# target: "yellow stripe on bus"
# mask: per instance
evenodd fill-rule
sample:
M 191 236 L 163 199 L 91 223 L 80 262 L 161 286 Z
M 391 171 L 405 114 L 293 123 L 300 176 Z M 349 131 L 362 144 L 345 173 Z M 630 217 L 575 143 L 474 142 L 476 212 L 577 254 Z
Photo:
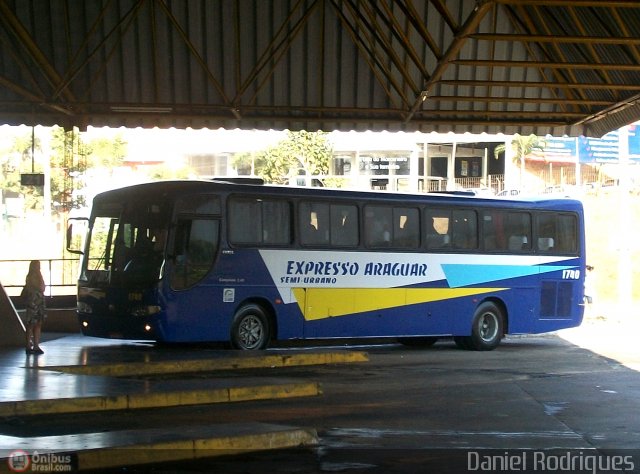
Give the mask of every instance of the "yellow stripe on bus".
M 293 288 L 292 290 L 300 309 L 306 320 L 310 321 L 365 312 L 416 304 L 469 296 L 477 295 L 506 290 L 506 288 L 305 288 Z

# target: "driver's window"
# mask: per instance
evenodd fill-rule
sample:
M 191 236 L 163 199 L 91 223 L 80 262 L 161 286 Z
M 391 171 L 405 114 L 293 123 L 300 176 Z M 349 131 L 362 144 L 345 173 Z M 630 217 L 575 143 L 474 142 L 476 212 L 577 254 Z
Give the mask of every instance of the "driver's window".
M 174 260 L 173 271 L 171 278 L 171 284 L 174 289 L 184 289 L 194 285 L 205 277 L 211 268 L 217 252 L 219 233 L 219 220 L 208 219 L 179 218 L 176 227 L 173 256 Z

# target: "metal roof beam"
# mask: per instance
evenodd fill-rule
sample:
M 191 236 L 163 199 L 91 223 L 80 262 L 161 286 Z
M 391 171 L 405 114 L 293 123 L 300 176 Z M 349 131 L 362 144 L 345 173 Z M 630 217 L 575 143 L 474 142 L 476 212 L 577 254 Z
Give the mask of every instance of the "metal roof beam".
M 388 67 L 382 63 L 380 59 L 371 48 L 369 44 L 365 43 L 361 37 L 358 29 L 359 21 L 354 25 L 341 9 L 339 4 L 334 0 L 330 0 L 333 6 L 339 19 L 346 28 L 347 32 L 369 66 L 376 79 L 391 101 L 395 103 L 396 99 L 391 90 L 395 90 L 403 103 L 408 103 L 408 99 L 405 94 L 400 84 L 398 84 Z M 357 21 L 358 9 L 351 12 L 356 15 Z M 380 71 L 385 74 L 383 78 Z M 386 79 L 387 85 L 384 79 Z
M 640 8 L 640 3 L 636 0 L 493 0 L 496 4 L 513 5 L 528 5 L 550 7 L 586 7 L 619 8 Z
M 550 45 L 542 43 L 536 43 L 537 48 L 548 58 L 558 59 L 561 61 L 566 61 L 566 55 L 562 48 L 559 47 L 558 43 L 553 43 Z M 539 6 L 533 6 L 532 9 L 537 18 L 537 23 L 546 35 L 552 35 L 550 29 L 548 22 L 556 22 L 554 17 L 549 18 L 547 23 L 544 18 L 543 11 Z M 560 70 L 552 70 L 550 75 L 558 82 L 579 82 L 574 71 L 569 69 L 565 75 Z M 535 22 L 531 15 L 522 7 L 517 7 L 522 14 L 528 30 L 527 32 L 533 34 L 535 30 Z M 525 43 L 526 48 L 530 50 L 534 50 L 534 44 L 530 43 Z M 547 77 L 546 71 L 539 70 L 545 80 L 550 81 Z M 567 98 L 574 98 L 574 91 L 567 92 Z M 581 89 L 577 93 L 582 99 L 586 98 Z M 561 100 L 560 105 L 562 109 L 567 110 L 567 106 Z M 551 93 L 557 96 L 557 91 L 551 89 Z M 561 31 L 565 29 L 567 25 L 561 25 Z
M 478 26 L 490 9 L 493 8 L 493 3 L 486 1 L 480 1 L 466 20 L 460 29 L 456 32 L 453 40 L 444 54 L 439 60 L 432 74 L 426 81 L 420 94 L 415 98 L 414 103 L 405 118 L 404 123 L 408 123 L 427 98 L 432 87 L 442 76 L 449 66 L 449 64 L 458 54 L 466 42 L 469 35 L 478 28 Z
M 8 31 L 11 31 L 23 46 L 27 53 L 40 68 L 50 85 L 54 88 L 58 87 L 62 83 L 62 79 L 56 70 L 45 55 L 35 43 L 33 38 L 14 14 L 14 12 L 9 8 L 4 0 L 0 1 L 0 21 L 4 22 Z M 66 87 L 64 93 L 67 100 L 75 100 L 72 92 Z
M 484 60 L 462 59 L 457 59 L 451 62 L 454 64 L 463 66 L 482 67 L 533 68 L 564 69 L 593 70 L 595 65 L 587 62 L 578 63 L 572 62 L 550 62 L 534 61 Z M 613 71 L 640 71 L 640 56 L 637 64 L 597 63 L 598 69 Z
M 419 16 L 412 2 L 407 2 L 397 1 L 396 3 L 403 12 L 427 46 L 432 52 L 436 58 L 440 58 L 443 52 L 428 30 L 423 20 Z
M 439 83 L 457 86 L 481 87 L 504 87 L 535 88 L 558 89 L 581 90 L 602 90 L 635 91 L 640 90 L 640 85 L 636 84 L 615 84 L 593 83 L 567 83 L 531 81 L 497 81 L 475 80 L 465 80 L 447 79 L 445 80 L 440 80 Z
M 396 37 L 403 47 L 411 61 L 425 78 L 429 74 L 422 59 L 416 51 L 407 35 L 403 30 L 398 21 L 386 3 L 382 3 L 382 10 L 376 3 L 372 3 L 372 6 L 382 18 L 389 18 L 387 25 L 392 34 Z M 407 71 L 402 74 L 408 79 L 407 82 L 414 83 Z M 373 22 L 374 16 L 370 14 L 370 17 Z M 414 85 L 414 92 L 416 89 Z M 388 46 L 392 49 L 391 45 Z
M 107 11 L 114 6 L 111 0 L 101 9 L 99 14 L 93 22 L 92 26 L 85 36 L 82 42 L 69 62 L 69 66 L 66 73 L 51 96 L 53 100 L 57 99 L 69 86 L 73 80 L 88 64 L 106 44 L 112 37 L 116 36 L 116 45 L 121 41 L 121 33 L 117 30 L 131 17 L 135 17 L 137 12 L 141 7 L 144 0 L 140 1 L 132 7 L 102 39 L 92 51 L 85 56 L 81 56 L 83 52 L 88 48 L 90 38 L 97 33 Z M 81 57 L 85 59 L 76 67 L 71 67 Z M 126 32 L 127 27 L 123 28 Z
M 380 56 L 379 49 L 374 46 L 380 45 L 383 57 L 387 57 L 400 74 L 403 80 L 408 84 L 410 89 L 414 92 L 418 89 L 418 87 L 407 72 L 400 58 L 384 35 L 383 31 L 375 20 L 375 15 L 366 2 L 358 6 L 354 4 L 353 0 L 345 2 L 359 26 L 364 27 L 360 34 L 364 34 L 365 29 L 371 33 L 366 35 L 369 45 L 368 49 L 373 55 Z M 392 80 L 393 76 L 391 69 L 387 66 L 384 69 L 389 80 Z M 381 66 L 382 62 L 380 59 L 375 62 Z M 407 101 L 406 97 L 402 94 L 403 100 Z M 399 91 L 404 90 L 399 86 Z
M 580 119 L 584 117 L 584 113 L 574 112 L 522 111 L 504 110 L 493 110 L 489 109 L 485 110 L 465 110 L 443 109 L 437 109 L 435 110 L 423 111 L 423 113 L 439 117 L 451 116 L 472 118 L 493 117 L 509 117 L 512 119 L 516 117 L 525 117 L 530 118 L 541 117 L 563 119 Z
M 476 96 L 478 95 L 468 96 L 455 96 L 433 95 L 429 97 L 429 101 L 437 101 L 442 102 L 446 101 L 455 102 L 485 102 L 508 103 L 512 103 L 514 99 L 510 97 Z M 565 99 L 564 101 L 567 105 L 586 106 L 609 106 L 614 105 L 614 102 L 602 100 L 576 99 Z M 520 103 L 547 104 L 556 105 L 558 104 L 558 100 L 554 98 L 540 98 L 518 97 L 516 102 Z
M 268 78 L 272 76 L 277 66 L 284 55 L 290 48 L 293 41 L 301 32 L 313 12 L 319 5 L 317 0 L 313 2 L 311 6 L 304 11 L 300 19 L 290 26 L 296 11 L 302 6 L 303 2 L 299 0 L 291 11 L 258 59 L 255 66 L 249 73 L 243 82 L 233 100 L 234 110 L 239 111 L 238 107 L 242 96 L 248 89 L 252 83 L 258 82 L 257 89 L 247 103 L 254 103 L 259 91 L 262 89 Z M 267 71 L 264 78 L 258 81 L 260 74 L 265 70 Z
M 516 42 L 539 43 L 546 43 L 559 44 L 566 43 L 596 45 L 640 45 L 640 37 L 634 37 L 584 36 L 537 35 L 519 34 L 475 33 L 469 33 L 468 38 L 480 41 L 495 41 Z
M 226 104 L 231 104 L 222 86 L 208 66 L 206 62 L 197 49 L 189 37 L 188 33 L 184 29 L 179 23 L 176 18 L 163 1 L 156 2 L 156 3 L 174 27 L 192 55 L 196 60 L 206 75 L 209 81 L 218 92 Z
M 14 92 L 18 95 L 23 97 L 28 100 L 30 105 L 40 106 L 56 112 L 60 112 L 68 116 L 72 116 L 73 112 L 66 108 L 60 105 L 47 103 L 43 98 L 35 95 L 29 91 L 1 76 L 0 77 L 0 85 L 6 87 Z

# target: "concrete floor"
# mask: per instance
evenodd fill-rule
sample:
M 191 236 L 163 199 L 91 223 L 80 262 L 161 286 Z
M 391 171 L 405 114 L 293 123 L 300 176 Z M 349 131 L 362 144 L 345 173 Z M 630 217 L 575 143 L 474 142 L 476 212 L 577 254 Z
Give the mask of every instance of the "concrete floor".
M 279 472 L 330 472 L 379 473 L 479 471 L 473 463 L 496 453 L 512 463 L 525 456 L 528 471 L 511 464 L 511 472 L 551 472 L 553 465 L 531 464 L 534 455 L 565 457 L 575 462 L 611 461 L 616 452 L 626 464 L 617 472 L 640 472 L 640 378 L 634 320 L 594 321 L 558 334 L 507 338 L 496 351 L 480 353 L 458 350 L 451 341 L 440 341 L 431 349 L 408 348 L 398 344 L 280 348 L 256 354 L 239 353 L 210 346 L 156 346 L 152 344 L 102 340 L 73 335 L 48 335 L 43 357 L 26 356 L 21 349 L 3 350 L 0 356 L 0 451 L 8 461 L 18 449 L 31 454 L 37 449 L 73 454 L 70 461 L 77 468 L 127 466 L 127 472 L 184 472 L 265 472 L 277 464 Z M 134 454 L 130 446 L 148 446 Z M 58 402 L 65 409 L 50 414 Z M 305 449 L 281 449 L 301 445 Z M 242 394 L 232 401 L 230 393 Z M 122 398 L 129 404 L 117 405 Z

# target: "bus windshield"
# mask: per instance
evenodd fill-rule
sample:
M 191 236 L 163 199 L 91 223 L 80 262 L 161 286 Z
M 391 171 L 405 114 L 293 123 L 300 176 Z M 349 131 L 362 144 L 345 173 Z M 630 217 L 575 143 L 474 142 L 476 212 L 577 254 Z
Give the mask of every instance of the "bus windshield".
M 165 203 L 130 203 L 109 203 L 100 205 L 94 212 L 89 239 L 87 258 L 85 260 L 85 278 L 93 283 L 108 282 L 112 284 L 143 285 L 152 283 L 160 278 L 163 266 L 169 212 Z

